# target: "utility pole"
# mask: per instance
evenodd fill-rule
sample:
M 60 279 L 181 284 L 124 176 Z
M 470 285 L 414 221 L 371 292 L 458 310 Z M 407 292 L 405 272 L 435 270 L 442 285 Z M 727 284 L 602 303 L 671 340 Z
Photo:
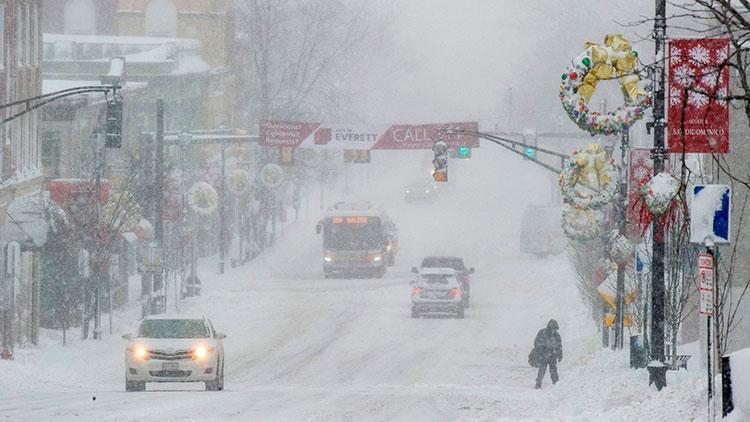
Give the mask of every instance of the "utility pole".
M 652 382 L 659 391 L 666 386 L 666 372 L 667 368 L 664 364 L 664 297 L 665 293 L 664 278 L 664 230 L 655 220 L 652 224 L 652 274 L 651 335 L 651 362 L 648 366 L 649 376 L 649 386 Z M 654 175 L 663 172 L 666 153 L 664 146 L 665 107 L 664 100 L 665 87 L 666 31 L 666 0 L 655 0 L 654 34 L 655 46 L 653 115 L 654 145 L 652 152 Z
M 101 183 L 103 164 L 103 150 L 105 143 L 105 134 L 100 131 L 96 133 L 95 152 L 95 199 L 95 218 L 97 230 L 96 229 L 95 237 L 98 251 L 97 252 L 95 279 L 95 302 L 94 331 L 93 335 L 94 339 L 101 339 L 101 290 L 103 267 L 103 255 L 105 252 L 101 244 L 101 238 L 102 234 L 99 226 L 101 223 Z
M 162 291 L 159 298 L 165 302 L 160 304 L 166 311 L 166 295 L 163 291 L 165 287 L 164 272 L 163 268 L 165 252 L 163 225 L 163 192 L 164 170 L 164 99 L 157 99 L 156 145 L 156 151 L 155 158 L 156 162 L 155 181 L 155 212 L 154 231 L 155 239 L 158 249 L 161 253 L 160 261 L 162 265 L 158 272 L 153 273 L 152 287 L 157 284 Z
M 221 176 L 219 196 L 219 240 L 219 274 L 224 274 L 225 266 L 225 237 L 226 230 L 225 227 L 225 211 L 226 189 L 225 170 L 226 172 L 225 153 L 225 144 L 221 144 Z
M 627 153 L 629 146 L 629 128 L 625 128 L 621 137 L 621 159 L 620 182 L 618 188 L 618 199 L 615 204 L 616 219 L 618 226 L 618 234 L 625 237 L 627 229 L 627 221 L 626 221 L 628 201 L 627 200 Z M 623 262 L 618 262 L 617 267 L 616 292 L 615 328 L 613 349 L 622 349 L 624 344 L 624 312 L 625 266 Z

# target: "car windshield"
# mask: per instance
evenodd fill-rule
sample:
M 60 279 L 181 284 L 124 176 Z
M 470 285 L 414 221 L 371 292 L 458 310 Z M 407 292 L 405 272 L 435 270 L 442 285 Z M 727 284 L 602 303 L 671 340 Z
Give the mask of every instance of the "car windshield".
M 458 271 L 465 271 L 465 266 L 462 258 L 454 257 L 427 257 L 422 262 L 421 267 L 426 268 L 451 268 Z
M 454 278 L 454 276 L 446 274 L 423 274 L 419 277 L 421 281 L 428 284 L 445 285 L 449 284 Z
M 141 323 L 138 333 L 138 337 L 143 338 L 205 338 L 209 337 L 209 332 L 203 320 L 199 319 L 148 319 Z

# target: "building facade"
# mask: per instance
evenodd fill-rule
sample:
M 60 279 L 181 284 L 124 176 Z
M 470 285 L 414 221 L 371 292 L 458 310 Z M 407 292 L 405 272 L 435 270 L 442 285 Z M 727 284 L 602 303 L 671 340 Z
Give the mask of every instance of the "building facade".
M 15 218 L 10 208 L 17 209 L 19 201 L 40 191 L 42 178 L 40 151 L 41 115 L 39 110 L 24 114 L 0 127 L 0 135 L 3 141 L 0 151 L 0 243 L 3 252 L 0 261 L 0 280 L 2 280 L 0 306 L 2 346 L 6 348 L 29 342 L 36 343 L 38 339 L 38 314 L 39 288 L 37 269 L 39 239 L 34 239 L 29 230 L 22 227 L 24 223 Z M 2 67 L 0 71 L 0 103 L 5 104 L 40 95 L 42 91 L 42 67 L 41 30 L 42 0 L 1 0 L 0 5 L 0 24 L 2 28 Z M 6 119 L 25 110 L 25 104 L 3 109 L 2 116 Z

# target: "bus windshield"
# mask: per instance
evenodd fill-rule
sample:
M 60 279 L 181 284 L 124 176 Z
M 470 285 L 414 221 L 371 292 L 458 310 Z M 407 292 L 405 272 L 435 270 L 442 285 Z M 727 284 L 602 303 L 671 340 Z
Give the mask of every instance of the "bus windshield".
M 367 219 L 339 218 L 335 217 L 326 222 L 323 236 L 324 248 L 330 250 L 357 250 L 378 249 L 383 247 L 384 237 L 382 226 L 379 219 L 371 217 Z

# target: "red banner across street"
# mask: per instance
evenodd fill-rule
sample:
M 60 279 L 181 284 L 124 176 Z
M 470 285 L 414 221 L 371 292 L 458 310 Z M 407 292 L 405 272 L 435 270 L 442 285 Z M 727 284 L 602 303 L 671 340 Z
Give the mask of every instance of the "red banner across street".
M 728 102 L 722 99 L 729 94 L 729 67 L 727 63 L 729 55 L 729 38 L 709 38 L 705 39 L 677 39 L 670 41 L 668 74 L 669 80 L 668 103 L 668 137 L 669 153 L 729 153 L 729 131 L 728 127 L 729 117 Z
M 478 122 L 466 122 L 435 124 L 378 126 L 374 125 L 363 126 L 279 121 L 261 121 L 260 130 L 260 144 L 268 146 L 287 146 L 303 148 L 338 150 L 369 150 L 373 149 L 388 150 L 406 150 L 431 149 L 437 137 L 438 131 L 444 127 L 453 130 L 478 131 Z M 479 146 L 479 139 L 475 136 L 468 136 L 448 135 L 445 140 L 450 148 L 464 147 L 475 148 Z

